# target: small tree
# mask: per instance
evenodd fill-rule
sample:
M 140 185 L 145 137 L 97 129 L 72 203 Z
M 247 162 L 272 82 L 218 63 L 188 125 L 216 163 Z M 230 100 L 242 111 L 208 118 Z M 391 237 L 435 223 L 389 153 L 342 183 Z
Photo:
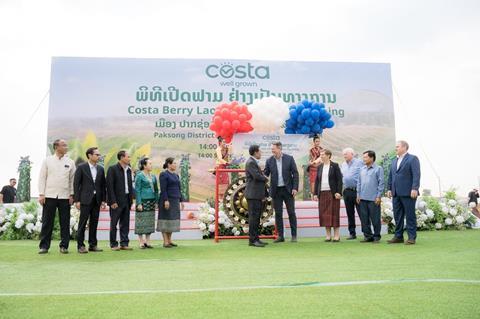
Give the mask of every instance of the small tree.
M 19 181 L 17 191 L 17 202 L 30 202 L 30 184 L 31 180 L 30 175 L 32 162 L 29 160 L 29 156 L 25 156 L 20 158 L 18 170 L 19 174 Z

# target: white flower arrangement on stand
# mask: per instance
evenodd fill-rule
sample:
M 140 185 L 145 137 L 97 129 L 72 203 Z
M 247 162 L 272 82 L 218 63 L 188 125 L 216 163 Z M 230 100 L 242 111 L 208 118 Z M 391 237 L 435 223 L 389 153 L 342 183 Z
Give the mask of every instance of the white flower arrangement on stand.
M 218 220 L 219 226 L 219 234 L 229 236 L 238 236 L 248 234 L 249 229 L 247 220 L 241 220 L 237 217 L 238 221 L 236 220 L 238 226 L 234 226 L 234 224 L 226 214 L 222 203 L 219 203 L 219 216 Z M 196 216 L 196 223 L 202 232 L 204 238 L 213 238 L 215 229 L 215 209 L 211 207 L 209 203 L 205 202 L 200 205 Z M 274 216 L 262 224 L 263 228 L 274 226 L 275 223 Z
M 0 238 L 16 240 L 21 239 L 37 239 L 41 229 L 41 214 L 42 208 L 34 201 L 21 204 L 12 204 L 0 205 Z
M 472 212 L 473 207 L 462 203 L 456 199 L 454 191 L 449 191 L 444 198 L 435 198 L 430 196 L 417 198 L 416 207 L 417 230 L 431 230 L 454 229 L 460 230 L 473 227 L 478 223 L 480 227 L 480 222 Z M 391 199 L 383 198 L 382 203 L 381 214 L 383 222 L 387 224 L 390 234 L 395 229 L 395 222 L 393 216 L 393 207 Z

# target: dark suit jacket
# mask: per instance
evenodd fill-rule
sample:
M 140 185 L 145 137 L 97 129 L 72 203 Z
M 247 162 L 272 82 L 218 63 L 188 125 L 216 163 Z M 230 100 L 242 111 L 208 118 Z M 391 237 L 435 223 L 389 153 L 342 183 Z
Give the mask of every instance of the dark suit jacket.
M 97 165 L 97 173 L 96 178 L 94 183 L 88 161 L 79 165 L 76 170 L 74 178 L 74 201 L 86 205 L 90 205 L 95 196 L 98 204 L 106 200 L 106 182 L 104 169 L 101 165 Z M 96 194 L 93 194 L 95 190 Z
M 247 161 L 245 166 L 246 174 L 246 184 L 245 197 L 248 199 L 254 199 L 261 200 L 265 198 L 266 192 L 265 186 L 267 179 L 263 174 L 259 166 L 255 160 L 251 156 Z
M 179 176 L 177 174 L 173 174 L 167 171 L 163 171 L 159 176 L 160 184 L 160 201 L 167 201 L 171 199 L 180 199 L 180 203 L 184 201 L 181 191 L 181 185 Z
M 398 159 L 394 158 L 389 174 L 388 185 L 388 190 L 392 191 L 392 196 L 410 196 L 412 190 L 418 190 L 420 185 L 420 164 L 418 158 L 414 155 L 406 153 L 397 171 L 397 165 Z
M 132 177 L 132 173 L 130 168 L 127 169 L 127 175 L 129 194 L 127 203 L 125 192 L 125 184 L 124 171 L 122 166 L 118 162 L 117 164 L 110 166 L 107 171 L 107 175 L 106 179 L 107 185 L 107 197 L 108 205 L 110 206 L 116 202 L 120 207 L 124 207 L 126 205 L 131 206 L 133 201 L 133 192 Z
M 286 154 L 282 154 L 282 175 L 285 186 L 289 194 L 294 189 L 298 191 L 299 183 L 299 176 L 296 164 L 294 158 L 291 156 Z M 264 173 L 267 177 L 271 175 L 270 188 L 270 195 L 274 198 L 277 190 L 278 180 L 279 176 L 278 175 L 277 162 L 274 156 L 271 156 L 266 162 Z
M 336 193 L 342 194 L 343 182 L 343 177 L 340 168 L 338 164 L 334 162 L 330 162 L 330 166 L 328 176 L 329 185 L 332 195 Z M 314 194 L 318 196 L 319 194 L 321 184 L 323 176 L 322 177 L 323 171 L 323 163 L 318 168 L 317 172 L 317 176 L 315 181 Z

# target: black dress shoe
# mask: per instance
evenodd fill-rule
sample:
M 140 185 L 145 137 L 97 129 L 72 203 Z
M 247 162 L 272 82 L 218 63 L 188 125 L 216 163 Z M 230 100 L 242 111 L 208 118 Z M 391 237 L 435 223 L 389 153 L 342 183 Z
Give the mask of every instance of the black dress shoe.
M 178 245 L 172 242 L 169 244 L 169 245 L 173 247 L 177 247 Z M 152 246 L 151 248 L 153 248 Z
M 296 243 L 297 241 L 297 237 L 296 236 L 292 236 L 291 241 L 291 242 Z
M 355 240 L 357 238 L 356 235 L 351 235 L 346 239 L 349 240 Z
M 47 254 L 48 253 L 48 249 L 42 248 L 41 248 L 38 253 L 39 254 Z
M 100 249 L 96 246 L 92 246 L 94 247 L 89 247 L 88 251 L 93 252 L 102 252 L 103 250 L 104 249 Z
M 285 241 L 286 240 L 282 237 L 278 237 L 277 239 L 272 242 L 275 243 L 280 243 Z
M 249 243 L 249 246 L 260 247 L 264 247 L 266 246 L 258 241 L 256 241 L 252 243 Z
M 404 243 L 404 239 L 402 238 L 393 237 L 392 239 L 387 241 L 388 244 L 391 244 Z
M 261 240 L 258 240 L 258 242 L 264 245 L 268 245 L 268 243 Z
M 367 243 L 372 242 L 375 240 L 371 239 L 364 239 L 359 242 L 363 243 Z
M 60 247 L 60 253 L 63 254 L 68 254 L 68 249 L 63 247 Z
M 154 247 L 148 244 L 144 244 L 144 247 L 148 249 L 153 249 Z M 176 247 L 176 245 L 173 246 Z
M 380 243 L 380 239 L 376 239 L 372 241 L 373 244 L 377 244 Z
M 83 254 L 89 253 L 88 252 L 88 250 L 83 246 L 79 248 L 78 249 L 78 253 Z
M 416 243 L 417 242 L 413 239 L 408 239 L 405 243 L 405 245 L 415 245 Z

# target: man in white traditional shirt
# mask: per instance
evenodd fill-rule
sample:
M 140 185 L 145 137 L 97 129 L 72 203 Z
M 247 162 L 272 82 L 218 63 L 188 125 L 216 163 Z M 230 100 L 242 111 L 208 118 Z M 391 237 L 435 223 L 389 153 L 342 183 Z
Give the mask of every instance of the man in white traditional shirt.
M 66 156 L 68 150 L 68 146 L 65 140 L 57 139 L 53 143 L 54 154 L 46 158 L 43 163 L 41 168 L 39 180 L 39 203 L 43 206 L 42 219 L 42 226 L 40 235 L 39 254 L 43 254 L 47 253 L 50 247 L 52 234 L 54 225 L 55 214 L 58 208 L 60 223 L 61 238 L 60 245 L 60 253 L 64 254 L 68 253 L 68 249 L 70 236 L 70 209 L 73 202 L 73 183 L 75 171 L 75 165 L 74 161 Z

